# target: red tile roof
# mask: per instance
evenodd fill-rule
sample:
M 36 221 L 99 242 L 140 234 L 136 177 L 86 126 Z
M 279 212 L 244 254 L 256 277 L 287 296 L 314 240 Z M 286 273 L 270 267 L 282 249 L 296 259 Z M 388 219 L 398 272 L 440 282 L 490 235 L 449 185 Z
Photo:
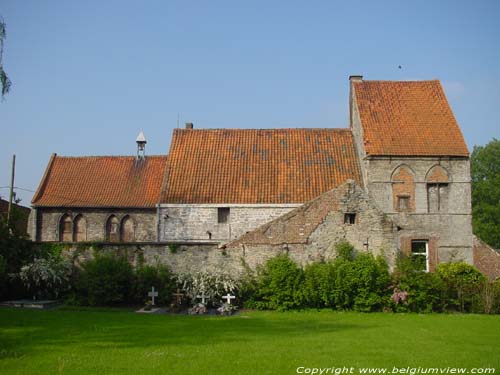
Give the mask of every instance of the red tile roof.
M 365 148 L 368 155 L 421 156 L 461 156 L 465 157 L 469 155 L 464 139 L 438 79 L 429 81 L 357 81 L 352 83 L 361 121 L 363 131 Z
M 51 159 L 38 189 L 32 201 L 33 206 L 66 207 L 154 207 L 158 202 L 167 159 L 167 156 L 147 156 L 143 161 L 131 156 L 62 157 L 54 154 Z
M 302 203 L 310 200 L 350 179 L 360 183 L 360 172 L 352 134 L 349 129 L 212 129 L 191 130 L 176 129 L 173 136 L 163 191 L 161 195 L 161 203 Z

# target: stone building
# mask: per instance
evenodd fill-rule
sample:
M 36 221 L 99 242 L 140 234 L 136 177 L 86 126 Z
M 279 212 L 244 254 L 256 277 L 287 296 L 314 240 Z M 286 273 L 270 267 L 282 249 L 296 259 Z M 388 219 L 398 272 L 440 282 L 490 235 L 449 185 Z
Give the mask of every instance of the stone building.
M 140 248 L 146 260 L 158 259 L 178 270 L 188 271 L 206 268 L 223 268 L 239 272 L 242 260 L 253 267 L 280 252 L 287 252 L 301 263 L 334 257 L 334 244 L 341 240 L 349 240 L 360 250 L 382 253 L 392 265 L 400 252 L 422 259 L 422 269 L 433 270 L 439 262 L 456 261 L 487 263 L 482 268 L 496 273 L 500 268 L 490 266 L 499 258 L 493 250 L 474 240 L 471 227 L 470 167 L 468 150 L 439 81 L 366 81 L 360 76 L 351 76 L 350 81 L 350 127 L 343 129 L 196 129 L 189 122 L 184 129 L 175 129 L 168 156 L 144 156 L 145 137 L 138 138 L 139 152 L 137 157 L 62 157 L 53 155 L 34 199 L 29 232 L 36 241 L 101 242 L 111 247 L 115 246 Z M 182 250 L 172 252 L 172 244 Z

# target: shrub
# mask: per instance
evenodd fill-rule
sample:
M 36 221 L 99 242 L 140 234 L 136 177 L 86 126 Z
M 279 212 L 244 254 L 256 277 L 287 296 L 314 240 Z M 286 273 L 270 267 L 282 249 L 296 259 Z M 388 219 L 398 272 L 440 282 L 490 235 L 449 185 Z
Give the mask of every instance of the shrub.
M 444 286 L 441 280 L 437 274 L 425 272 L 417 269 L 415 263 L 411 258 L 403 257 L 397 260 L 396 268 L 392 276 L 395 290 L 406 292 L 406 300 L 399 303 L 393 301 L 392 304 L 394 311 L 401 312 L 407 311 L 416 312 L 438 312 L 443 310 L 443 298 Z
M 344 310 L 351 309 L 364 312 L 380 310 L 383 308 L 388 298 L 390 279 L 387 263 L 380 257 L 376 258 L 370 253 L 360 253 L 351 260 L 347 257 L 339 257 L 333 264 L 335 275 L 335 284 L 333 290 L 332 300 L 335 308 Z
M 81 271 L 76 280 L 75 290 L 80 303 L 92 305 L 112 305 L 125 303 L 129 301 L 133 279 L 133 270 L 129 263 L 124 259 L 108 255 L 100 255 L 95 258 L 87 262 L 83 263 Z
M 247 302 L 246 306 L 261 309 L 265 309 L 286 310 L 299 307 L 302 305 L 301 285 L 304 278 L 304 272 L 286 255 L 281 255 L 268 260 L 263 267 L 258 270 L 256 291 L 253 297 Z
M 443 282 L 445 288 L 444 293 L 444 300 L 446 308 L 450 310 L 457 310 L 463 312 L 477 312 L 482 310 L 481 303 L 481 291 L 484 285 L 487 281 L 485 276 L 473 266 L 463 262 L 458 262 L 454 263 L 443 263 L 438 266 L 437 271 L 437 275 Z
M 304 281 L 302 285 L 302 296 L 305 305 L 309 307 L 321 308 L 328 307 L 334 307 L 333 291 L 335 286 L 335 267 L 331 262 L 325 263 L 314 262 L 306 266 L 304 272 Z
M 46 258 L 37 258 L 31 263 L 22 267 L 19 273 L 19 277 L 27 289 L 31 292 L 34 297 L 58 297 L 60 293 L 68 289 L 71 272 L 71 263 L 61 258 L 50 256 Z
M 230 276 L 226 274 L 217 272 L 212 273 L 208 272 L 199 272 L 192 274 L 184 274 L 178 276 L 178 280 L 186 294 L 190 298 L 193 305 L 197 299 L 197 296 L 204 294 L 207 298 L 209 303 L 216 304 L 225 293 L 235 293 L 239 287 L 239 283 Z
M 172 294 L 175 290 L 176 286 L 176 282 L 173 277 L 173 275 L 167 266 L 161 264 L 154 266 L 146 265 L 136 269 L 135 273 L 132 297 L 132 300 L 137 303 L 143 303 L 150 299 L 146 296 L 153 286 L 158 292 L 158 296 L 155 300 L 160 304 L 170 304 Z

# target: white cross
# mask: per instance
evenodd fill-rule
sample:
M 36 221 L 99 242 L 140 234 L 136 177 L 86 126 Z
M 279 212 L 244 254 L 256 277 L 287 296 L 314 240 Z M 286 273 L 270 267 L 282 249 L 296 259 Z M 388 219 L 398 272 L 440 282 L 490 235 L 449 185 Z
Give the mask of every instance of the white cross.
M 205 302 L 206 298 L 208 298 L 208 296 L 206 296 L 203 292 L 201 295 L 197 295 L 196 298 L 200 298 L 202 302 L 202 304 L 203 304 L 207 303 Z
M 152 298 L 152 304 L 154 307 L 155 303 L 155 297 L 159 296 L 158 295 L 158 293 L 159 292 L 155 291 L 155 289 L 153 285 L 151 292 L 148 292 L 148 296 Z
M 225 301 L 229 304 L 231 304 L 231 300 L 236 298 L 237 297 L 233 296 L 228 293 L 227 295 L 222 297 L 222 298 L 227 300 Z

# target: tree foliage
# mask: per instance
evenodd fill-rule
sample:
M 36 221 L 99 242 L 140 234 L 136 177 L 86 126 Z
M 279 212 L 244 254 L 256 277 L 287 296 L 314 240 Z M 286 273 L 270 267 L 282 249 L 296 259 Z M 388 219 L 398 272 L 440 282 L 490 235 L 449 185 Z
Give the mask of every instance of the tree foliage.
M 4 21 L 0 17 L 0 74 L 1 94 L 3 98 L 9 91 L 11 86 L 11 82 L 6 73 L 3 67 L 3 61 L 2 63 L 4 41 L 6 37 L 6 26 Z
M 473 230 L 476 235 L 491 246 L 495 248 L 500 248 L 500 140 L 494 139 L 485 146 L 475 146 L 471 156 L 472 194 L 473 222 Z

